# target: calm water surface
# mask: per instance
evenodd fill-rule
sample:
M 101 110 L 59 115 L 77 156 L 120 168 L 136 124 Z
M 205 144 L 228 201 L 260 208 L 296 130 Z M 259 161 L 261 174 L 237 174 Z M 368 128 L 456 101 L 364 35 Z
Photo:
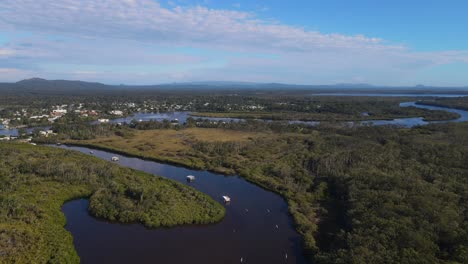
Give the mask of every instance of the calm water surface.
M 4 129 L 6 128 L 2 125 L 0 125 L 0 135 L 9 136 L 19 136 L 18 129 Z M 46 130 L 50 129 L 50 126 L 45 126 L 47 127 L 36 127 L 26 128 L 27 133 L 31 133 L 35 130 L 33 129 L 39 129 Z
M 359 96 L 380 97 L 461 97 L 468 96 L 468 93 L 453 94 L 431 93 L 425 93 L 427 94 L 419 93 L 318 93 L 316 94 L 312 94 L 312 96 Z
M 301 238 L 294 229 L 292 219 L 289 215 L 286 202 L 280 196 L 252 184 L 237 176 L 225 176 L 205 171 L 197 171 L 165 164 L 117 155 L 120 157 L 120 165 L 169 178 L 192 186 L 221 202 L 220 196 L 227 195 L 231 197 L 232 203 L 226 206 L 227 211 L 225 219 L 220 224 L 183 226 L 169 229 L 147 229 L 139 224 L 118 224 L 99 220 L 89 215 L 87 211 L 88 201 L 83 199 L 66 203 L 63 207 L 67 220 L 66 229 L 72 233 L 77 251 L 84 263 L 242 263 L 264 263 L 306 263 L 302 251 Z M 133 119 L 152 120 L 177 119 L 181 122 L 185 122 L 189 112 L 175 112 L 171 113 L 141 113 L 129 118 L 113 120 L 113 122 L 129 122 Z M 402 118 L 404 119 L 364 121 L 360 123 L 376 125 L 399 125 L 407 127 L 429 124 L 421 118 Z M 413 106 L 433 110 L 444 110 L 460 114 L 461 118 L 447 122 L 457 122 L 468 121 L 468 111 L 432 106 L 418 105 L 414 102 L 400 103 L 401 107 Z M 105 151 L 93 150 L 95 156 L 107 160 L 116 155 Z M 89 154 L 91 149 L 82 147 L 60 146 L 62 148 L 80 151 Z M 185 179 L 186 175 L 196 175 L 196 181 L 188 184 Z M 319 122 L 290 121 L 296 123 L 315 125 Z M 222 121 L 230 121 L 230 118 L 221 118 Z
M 424 121 L 422 117 L 401 118 L 390 120 L 376 120 L 356 121 L 358 122 L 350 121 L 345 123 L 351 126 L 354 125 L 374 125 L 378 126 L 383 125 L 395 125 L 405 127 L 411 127 L 419 125 L 426 125 L 430 123 L 447 122 L 459 122 L 468 121 L 468 111 L 449 108 L 423 105 L 419 105 L 414 102 L 405 102 L 400 104 L 401 107 L 407 107 L 411 106 L 424 109 L 433 110 L 443 110 L 460 114 L 461 118 L 455 120 L 445 121 L 432 121 L 430 122 Z M 178 119 L 183 124 L 189 116 L 190 118 L 190 112 L 169 112 L 167 113 L 138 113 L 131 117 L 116 119 L 110 121 L 114 123 L 129 122 L 133 120 L 140 120 L 144 121 L 155 120 L 161 121 L 165 119 L 170 120 Z M 227 118 L 218 118 L 200 117 L 200 118 L 214 121 L 237 122 L 245 121 L 245 119 Z M 321 123 L 318 121 L 308 121 L 292 120 L 287 122 L 291 124 L 299 124 L 315 126 Z M 271 120 L 262 120 L 267 122 L 271 122 Z
M 169 120 L 177 120 L 182 123 L 186 122 L 187 118 L 191 117 L 189 111 L 185 111 L 181 112 L 175 112 L 153 113 L 137 113 L 129 117 L 113 119 L 109 121 L 112 123 L 129 123 L 133 120 L 149 121 L 152 120 L 158 121 Z M 219 118 L 205 117 L 201 117 L 191 116 L 195 119 L 201 118 L 202 119 L 206 119 L 214 121 L 223 121 L 228 122 L 232 121 L 237 122 L 242 121 L 242 119 L 232 118 Z
M 88 200 L 77 200 L 66 203 L 62 208 L 67 220 L 66 229 L 72 233 L 76 249 L 83 263 L 240 263 L 242 257 L 243 263 L 306 263 L 302 253 L 301 238 L 295 230 L 284 199 L 277 195 L 248 182 L 237 176 L 226 176 L 203 171 L 199 171 L 118 155 L 120 159 L 119 164 L 128 167 L 169 178 L 192 186 L 221 202 L 221 195 L 229 195 L 233 201 L 226 206 L 227 211 L 226 216 L 221 223 L 212 225 L 202 225 L 184 226 L 167 229 L 147 229 L 139 224 L 125 224 L 111 223 L 91 217 L 87 212 Z M 94 156 L 107 160 L 116 155 L 108 152 L 94 150 Z M 89 154 L 91 149 L 81 147 L 59 146 L 62 148 L 75 150 Z M 184 178 L 188 175 L 196 176 L 195 182 L 188 184 Z

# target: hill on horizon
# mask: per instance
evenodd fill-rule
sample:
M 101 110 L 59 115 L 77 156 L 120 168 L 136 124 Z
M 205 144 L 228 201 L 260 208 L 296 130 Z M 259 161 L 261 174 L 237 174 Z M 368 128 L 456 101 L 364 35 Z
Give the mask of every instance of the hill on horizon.
M 283 92 L 292 91 L 301 91 L 308 90 L 312 93 L 363 93 L 367 92 L 378 93 L 402 93 L 402 91 L 409 93 L 468 93 L 468 87 L 435 87 L 420 85 L 409 87 L 376 86 L 368 84 L 345 84 L 323 85 L 303 85 L 276 83 L 237 82 L 231 81 L 212 81 L 190 82 L 175 83 L 148 85 L 112 85 L 95 82 L 91 82 L 76 80 L 49 80 L 35 77 L 35 78 L 26 79 L 13 83 L 0 83 L 0 92 L 10 94 L 49 95 L 88 95 L 92 93 L 103 94 L 113 93 L 111 92 L 164 91 L 177 89 L 193 91 L 199 89 L 200 91 L 213 90 L 270 90 L 272 91 L 283 90 Z

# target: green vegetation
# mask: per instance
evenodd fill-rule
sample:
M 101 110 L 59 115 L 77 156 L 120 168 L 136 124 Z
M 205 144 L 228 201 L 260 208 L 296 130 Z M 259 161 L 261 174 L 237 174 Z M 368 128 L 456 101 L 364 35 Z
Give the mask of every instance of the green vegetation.
M 458 114 L 439 110 L 433 111 L 412 107 L 399 107 L 400 102 L 415 100 L 411 98 L 367 97 L 334 97 L 318 96 L 320 97 L 286 98 L 259 98 L 247 100 L 245 104 L 253 106 L 255 108 L 243 109 L 233 109 L 228 102 L 223 106 L 210 104 L 198 107 L 196 112 L 192 116 L 207 117 L 223 117 L 249 119 L 290 120 L 313 121 L 352 121 L 375 120 L 388 120 L 397 118 L 422 117 L 427 121 L 448 120 L 459 118 Z
M 398 118 L 423 117 L 425 121 L 435 121 L 456 119 L 460 117 L 458 114 L 439 110 L 425 110 L 413 107 L 407 107 L 379 113 L 372 112 L 370 113 L 348 113 L 318 112 L 314 113 L 296 112 L 234 112 L 197 112 L 192 114 L 192 116 L 197 117 L 231 118 L 246 119 L 284 120 L 315 121 L 354 121 L 377 120 L 390 120 Z
M 255 123 L 230 126 L 230 130 L 190 128 L 147 130 L 129 129 L 133 135 L 127 138 L 115 135 L 73 142 L 101 147 L 152 159 L 162 160 L 169 156 L 174 158 L 173 162 L 194 167 L 239 174 L 249 180 L 283 195 L 289 203 L 289 210 L 295 220 L 298 232 L 303 236 L 309 257 L 318 263 L 466 263 L 468 259 L 468 177 L 468 124 L 442 124 L 406 129 L 398 129 L 390 127 L 358 127 L 350 128 L 332 127 L 302 128 L 298 126 L 283 126 L 281 131 L 275 124 L 264 124 L 254 127 Z
M 91 96 L 82 91 L 69 95 L 38 96 L 28 93 L 18 97 L 8 93 L 0 99 L 2 117 L 13 117 L 24 108 L 31 114 L 58 104 L 83 104 L 90 109 L 96 109 L 104 113 L 131 102 L 136 104 L 127 113 L 138 111 L 196 111 L 198 116 L 247 118 L 247 122 L 227 123 L 188 119 L 186 124 L 174 125 L 169 122 L 136 122 L 129 125 L 90 125 L 87 120 L 68 114 L 52 126 L 58 136 L 36 137 L 35 142 L 58 142 L 86 145 L 144 158 L 230 174 L 235 173 L 286 198 L 297 229 L 304 239 L 306 252 L 313 263 L 468 263 L 468 128 L 468 124 L 436 124 L 408 129 L 365 126 L 347 127 L 336 121 L 388 119 L 420 116 L 429 121 L 455 119 L 459 115 L 443 111 L 432 111 L 411 107 L 399 108 L 400 102 L 417 100 L 412 98 L 310 96 L 311 91 L 306 89 L 281 90 L 201 89 L 194 93 L 189 88 L 171 89 L 103 90 Z M 64 221 L 60 208 L 64 201 L 80 197 L 91 197 L 90 210 L 96 216 L 123 222 L 141 222 L 148 226 L 168 226 L 184 223 L 205 223 L 220 220 L 225 210 L 212 200 L 186 187 L 74 153 L 26 145 L 2 144 L 0 150 L 1 210 L 0 255 L 8 261 L 31 262 L 35 256 L 42 262 L 78 261 L 69 234 L 63 229 Z M 467 109 L 466 98 L 442 98 L 419 103 Z M 327 121 L 313 127 L 287 124 L 289 119 Z M 279 120 L 271 123 L 253 120 L 253 118 Z M 179 210 L 166 211 L 173 206 Z M 187 200 L 194 203 L 187 207 Z
M 81 119 L 109 118 L 114 116 L 109 115 L 110 111 L 118 109 L 123 111 L 125 117 L 137 112 L 145 112 L 188 111 L 195 112 L 200 116 L 252 118 L 280 120 L 327 121 L 375 120 L 414 117 L 422 117 L 426 120 L 448 120 L 458 118 L 457 114 L 444 111 L 431 111 L 414 107 L 400 108 L 398 103 L 417 100 L 419 98 L 409 97 L 327 96 L 313 96 L 314 90 L 303 88 L 299 89 L 292 87 L 288 90 L 276 89 L 271 90 L 267 89 L 254 90 L 248 89 L 228 89 L 196 87 L 196 92 L 190 87 L 179 87 L 175 89 L 171 86 L 154 89 L 139 87 L 100 87 L 99 89 L 87 90 L 95 85 L 90 86 L 80 83 L 74 83 L 57 90 L 63 82 L 51 85 L 50 89 L 60 91 L 59 93 L 42 93 L 38 91 L 31 94 L 27 91 L 24 95 L 19 91 L 29 86 L 24 83 L 18 87 L 5 91 L 0 98 L 0 118 L 6 118 L 11 119 L 11 126 L 24 126 L 44 125 L 48 123 L 47 118 L 31 120 L 28 116 L 48 114 L 58 105 L 67 105 L 68 115 L 57 120 L 63 123 L 77 118 L 69 117 L 77 110 L 84 109 L 97 111 L 98 116 Z M 44 88 L 53 83 L 41 82 L 40 86 Z M 76 90 L 69 88 L 76 86 Z
M 150 130 L 139 130 L 122 128 L 110 136 L 103 136 L 88 140 L 61 140 L 62 142 L 95 147 L 113 152 L 129 154 L 135 156 L 146 159 L 181 165 L 193 168 L 202 169 L 208 169 L 219 172 L 226 173 L 234 173 L 234 170 L 220 166 L 207 166 L 207 159 L 194 152 L 192 147 L 200 142 L 211 143 L 220 143 L 231 144 L 231 142 L 236 142 L 236 144 L 242 144 L 248 142 L 252 139 L 261 137 L 272 133 L 260 133 L 218 129 L 211 129 L 193 128 L 183 129 L 179 131 L 172 129 Z M 120 130 L 127 131 L 131 131 L 132 136 L 128 137 L 121 137 L 119 132 Z
M 200 224 L 213 223 L 221 220 L 225 213 L 225 208 L 206 195 L 192 188 L 176 182 L 118 166 L 77 152 L 19 143 L 0 143 L 0 263 L 79 263 L 79 258 L 74 249 L 71 235 L 64 229 L 65 218 L 61 211 L 61 207 L 66 201 L 83 197 L 90 197 L 89 211 L 95 216 L 114 221 L 125 222 L 140 222 L 149 227 L 170 226 L 195 223 Z

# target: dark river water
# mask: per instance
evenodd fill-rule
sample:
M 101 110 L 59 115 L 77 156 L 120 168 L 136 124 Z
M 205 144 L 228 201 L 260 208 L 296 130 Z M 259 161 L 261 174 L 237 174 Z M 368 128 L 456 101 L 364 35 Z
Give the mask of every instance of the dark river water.
M 140 224 L 118 224 L 97 219 L 89 215 L 87 209 L 88 201 L 84 199 L 68 202 L 62 207 L 67 220 L 66 228 L 73 235 L 75 247 L 83 263 L 306 263 L 302 251 L 301 238 L 294 228 L 285 200 L 278 195 L 256 186 L 237 176 L 226 176 L 205 171 L 198 171 L 170 165 L 128 157 L 94 149 L 92 155 L 109 161 L 112 156 L 119 156 L 121 165 L 178 181 L 192 186 L 222 203 L 221 195 L 229 195 L 233 201 L 226 206 L 227 211 L 226 216 L 221 223 L 210 225 L 194 225 L 171 228 L 148 229 Z M 160 113 L 140 113 L 130 118 L 113 120 L 112 122 L 129 122 L 133 119 L 152 120 L 175 119 L 185 122 L 189 112 Z M 409 127 L 428 124 L 420 118 L 405 118 L 392 120 L 377 120 L 362 122 L 377 125 L 395 124 Z M 449 122 L 468 121 L 468 111 L 440 107 L 419 105 L 414 102 L 401 103 L 402 107 L 413 106 L 433 110 L 443 110 L 459 113 L 461 118 Z M 62 145 L 61 148 L 79 151 L 91 155 L 89 148 Z M 196 176 L 195 182 L 188 183 L 185 178 L 188 174 Z M 230 118 L 221 118 L 222 121 L 230 121 Z M 291 121 L 305 124 L 309 122 Z M 318 122 L 310 122 L 311 126 Z
M 148 229 L 139 224 L 124 224 L 112 223 L 97 219 L 89 215 L 87 211 L 88 201 L 83 199 L 69 202 L 62 207 L 67 220 L 66 229 L 74 236 L 74 245 L 83 263 L 306 263 L 302 251 L 301 238 L 294 228 L 285 200 L 278 195 L 256 186 L 237 176 L 226 176 L 204 171 L 199 171 L 118 155 L 103 151 L 95 150 L 93 155 L 109 161 L 112 156 L 120 156 L 119 165 L 166 177 L 192 186 L 222 203 L 221 195 L 229 195 L 233 201 L 226 206 L 227 211 L 226 216 L 221 223 L 210 225 L 199 225 L 183 226 L 167 229 Z M 69 146 L 59 146 L 62 148 L 75 150 L 89 154 L 92 149 Z M 190 184 L 185 180 L 187 175 L 196 175 L 196 180 Z

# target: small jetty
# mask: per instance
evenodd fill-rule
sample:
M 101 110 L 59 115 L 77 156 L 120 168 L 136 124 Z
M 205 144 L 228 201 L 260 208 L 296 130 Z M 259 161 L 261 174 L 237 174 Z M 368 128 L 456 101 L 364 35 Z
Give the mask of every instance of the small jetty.
M 229 203 L 231 200 L 232 199 L 228 196 L 222 196 L 223 199 L 225 203 Z
M 192 182 L 195 181 L 195 176 L 191 175 L 187 175 L 189 176 L 186 176 L 186 178 L 188 182 Z
M 119 157 L 115 156 L 111 158 L 111 161 L 119 161 Z

